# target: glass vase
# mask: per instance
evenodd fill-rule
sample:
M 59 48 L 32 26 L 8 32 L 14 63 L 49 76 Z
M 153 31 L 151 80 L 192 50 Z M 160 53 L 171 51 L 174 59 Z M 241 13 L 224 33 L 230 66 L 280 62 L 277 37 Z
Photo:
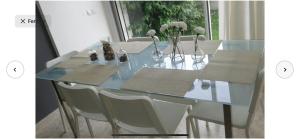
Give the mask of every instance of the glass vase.
M 157 45 L 158 45 L 159 41 L 158 37 L 154 36 L 156 37 L 152 37 L 153 41 L 154 49 L 152 52 L 152 57 L 155 62 L 157 62 L 161 60 L 162 60 L 163 56 L 163 51 L 160 50 Z
M 170 57 L 172 62 L 183 62 L 185 60 L 184 53 L 183 49 L 180 42 L 180 37 L 179 36 L 175 37 L 169 37 L 168 43 L 169 41 L 169 47 L 171 52 Z
M 117 53 L 118 61 L 121 63 L 126 62 L 130 59 L 128 59 L 128 55 L 126 51 L 121 47 Z
M 153 51 L 152 52 L 152 57 L 155 62 L 156 60 L 156 62 L 161 60 L 163 56 L 163 51 L 162 51 L 158 49 Z
M 200 46 L 198 42 L 198 41 L 202 41 L 203 40 L 198 40 L 198 37 L 194 37 L 194 51 L 192 55 L 191 56 L 191 57 L 194 61 L 194 63 L 198 63 L 203 62 L 203 60 L 205 57 L 205 53 L 201 47 Z

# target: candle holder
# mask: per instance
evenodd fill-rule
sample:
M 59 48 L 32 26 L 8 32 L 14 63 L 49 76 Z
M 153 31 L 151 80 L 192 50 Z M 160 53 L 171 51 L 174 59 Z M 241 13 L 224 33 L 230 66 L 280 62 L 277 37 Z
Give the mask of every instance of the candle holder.
M 117 56 L 120 63 L 126 62 L 130 59 L 128 59 L 128 55 L 126 51 L 121 47 L 117 53 Z

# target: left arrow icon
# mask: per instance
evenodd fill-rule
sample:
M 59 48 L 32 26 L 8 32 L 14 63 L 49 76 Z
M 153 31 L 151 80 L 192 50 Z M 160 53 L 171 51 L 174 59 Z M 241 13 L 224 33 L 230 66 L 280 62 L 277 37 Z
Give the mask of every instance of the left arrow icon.
M 6 68 L 7 75 L 12 78 L 15 79 L 17 79 L 19 78 L 23 75 L 24 71 L 24 67 L 23 65 L 20 61 L 14 60 L 10 62 L 9 62 Z

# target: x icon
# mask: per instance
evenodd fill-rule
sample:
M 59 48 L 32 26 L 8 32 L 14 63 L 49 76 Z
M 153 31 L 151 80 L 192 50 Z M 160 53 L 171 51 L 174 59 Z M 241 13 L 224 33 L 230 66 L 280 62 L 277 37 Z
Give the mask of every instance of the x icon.
M 25 23 L 25 19 L 21 19 L 21 23 Z

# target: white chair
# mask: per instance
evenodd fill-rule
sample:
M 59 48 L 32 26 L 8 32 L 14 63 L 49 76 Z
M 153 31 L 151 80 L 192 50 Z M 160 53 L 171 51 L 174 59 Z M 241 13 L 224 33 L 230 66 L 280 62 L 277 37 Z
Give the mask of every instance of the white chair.
M 264 104 L 265 100 L 264 102 L 265 96 L 265 91 L 263 89 L 262 92 L 259 99 L 260 99 L 260 105 L 262 109 L 262 110 L 264 114 Z
M 71 52 L 70 52 L 64 55 L 51 60 L 46 63 L 46 68 L 48 68 L 52 67 L 57 64 L 65 60 L 66 60 L 75 55 L 79 53 L 77 51 L 73 51 Z M 57 95 L 55 92 L 56 99 L 58 103 L 58 106 L 62 122 L 64 130 L 65 133 L 67 129 L 66 130 L 65 122 L 63 116 L 63 112 L 62 105 L 59 100 Z
M 117 128 L 117 133 L 119 133 L 119 128 L 123 128 L 135 133 L 144 134 L 174 134 L 174 133 L 188 108 L 188 106 L 186 105 L 155 100 L 153 100 L 146 96 L 120 96 L 108 91 L 102 90 L 99 94 L 107 110 L 114 124 Z
M 190 124 L 192 128 L 194 136 L 199 137 L 200 137 L 199 129 L 197 120 L 200 120 L 211 122 L 219 124 L 224 124 L 223 105 L 215 102 L 208 102 L 202 101 L 193 106 L 192 110 L 187 117 L 186 122 L 188 135 L 190 132 Z M 231 116 L 232 126 L 238 128 L 245 129 L 246 136 L 249 137 L 249 129 L 250 125 L 254 112 L 259 94 L 263 85 L 264 79 L 264 70 L 262 69 L 258 74 L 255 83 L 254 93 L 251 102 L 250 107 L 242 106 L 234 106 L 236 105 L 231 106 Z M 193 120 L 196 120 L 196 121 L 197 126 L 193 125 Z
M 150 37 L 132 37 L 134 38 L 130 38 L 126 41 L 128 42 L 139 41 L 152 41 L 152 38 Z
M 264 113 L 264 95 L 265 93 L 263 89 L 262 92 L 261 92 L 259 97 L 260 103 L 260 105 Z M 264 64 L 265 66 L 264 60 L 265 62 L 264 55 L 264 50 L 262 54 L 260 57 L 259 70 L 264 69 Z
M 98 121 L 104 121 L 108 122 L 109 120 L 107 117 L 103 104 L 100 100 L 97 95 L 98 92 L 97 89 L 91 86 L 77 85 L 72 86 L 59 82 L 58 84 L 60 92 L 62 93 L 65 98 L 67 103 L 70 107 L 74 115 L 74 118 L 76 133 L 79 138 L 80 136 L 78 121 L 78 116 L 81 116 L 85 118 L 89 131 L 92 137 L 94 137 L 94 134 L 92 130 L 92 127 L 89 120 L 90 119 Z

